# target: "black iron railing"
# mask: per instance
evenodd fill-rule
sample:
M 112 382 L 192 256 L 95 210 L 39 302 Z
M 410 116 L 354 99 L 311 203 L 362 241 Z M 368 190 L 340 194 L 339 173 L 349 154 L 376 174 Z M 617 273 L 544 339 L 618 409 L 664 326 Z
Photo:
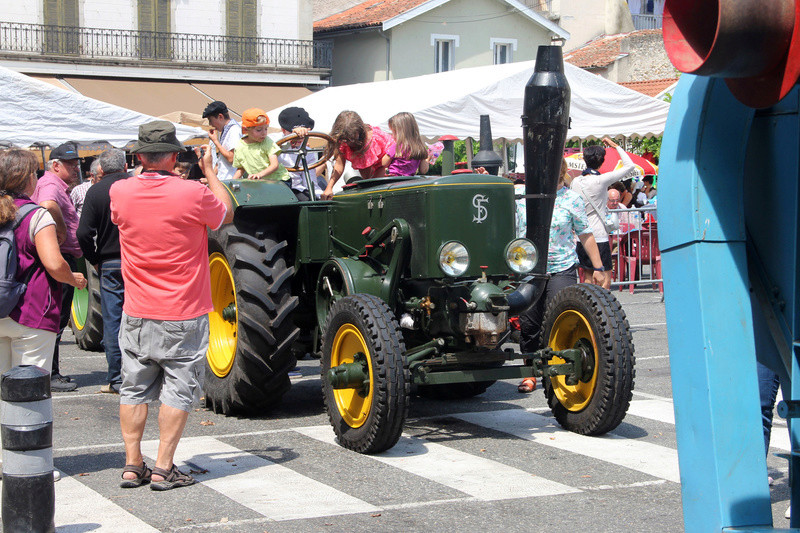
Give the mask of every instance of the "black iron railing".
M 332 65 L 332 43 L 301 40 L 170 33 L 160 32 L 55 26 L 0 22 L 0 52 L 59 57 L 162 61 L 192 64 L 219 64 L 247 67 L 304 68 L 330 69 Z
M 662 28 L 662 15 L 636 14 L 632 14 L 632 16 L 635 30 L 658 29 Z

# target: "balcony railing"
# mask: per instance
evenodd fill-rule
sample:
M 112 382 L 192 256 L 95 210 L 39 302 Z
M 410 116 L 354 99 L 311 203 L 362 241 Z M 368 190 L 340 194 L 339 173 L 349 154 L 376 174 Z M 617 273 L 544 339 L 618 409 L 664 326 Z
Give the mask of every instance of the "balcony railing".
M 662 16 L 658 15 L 632 14 L 632 17 L 635 30 L 660 29 L 662 28 Z
M 331 69 L 332 63 L 332 43 L 301 40 L 170 33 L 145 31 L 68 27 L 0 22 L 0 53 L 16 53 L 43 57 L 85 59 L 138 60 L 170 63 L 201 64 L 213 64 L 244 67 L 299 68 Z

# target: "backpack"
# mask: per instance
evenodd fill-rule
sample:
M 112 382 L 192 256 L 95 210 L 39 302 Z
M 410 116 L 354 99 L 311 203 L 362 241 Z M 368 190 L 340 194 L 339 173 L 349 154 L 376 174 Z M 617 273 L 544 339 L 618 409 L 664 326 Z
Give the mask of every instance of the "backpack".
M 0 227 L 0 318 L 6 318 L 17 305 L 21 296 L 25 291 L 33 271 L 29 273 L 24 282 L 17 281 L 18 257 L 15 235 L 15 231 L 27 216 L 41 207 L 33 203 L 28 203 L 18 208 L 14 221 L 10 221 Z

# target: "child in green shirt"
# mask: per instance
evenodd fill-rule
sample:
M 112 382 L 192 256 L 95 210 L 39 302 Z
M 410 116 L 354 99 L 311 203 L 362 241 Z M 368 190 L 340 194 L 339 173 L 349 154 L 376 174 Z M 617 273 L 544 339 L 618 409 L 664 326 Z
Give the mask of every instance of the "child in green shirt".
M 235 148 L 232 166 L 237 169 L 233 178 L 238 179 L 243 177 L 246 171 L 248 179 L 267 179 L 275 181 L 287 181 L 291 178 L 285 167 L 278 162 L 277 156 L 280 152 L 279 147 L 267 135 L 269 119 L 263 110 L 256 108 L 252 108 L 245 111 L 242 116 L 242 129 L 244 135 Z

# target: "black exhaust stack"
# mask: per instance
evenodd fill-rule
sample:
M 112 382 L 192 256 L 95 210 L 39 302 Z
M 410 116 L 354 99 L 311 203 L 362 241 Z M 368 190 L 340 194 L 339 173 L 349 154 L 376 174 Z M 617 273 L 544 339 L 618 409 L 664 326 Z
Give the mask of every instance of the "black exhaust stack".
M 522 121 L 524 143 L 527 229 L 526 237 L 534 243 L 539 253 L 539 260 L 532 273 L 533 278 L 530 283 L 534 286 L 534 291 L 521 287 L 517 292 L 529 294 L 532 302 L 540 295 L 546 275 L 547 257 L 550 225 L 569 123 L 570 90 L 564 71 L 561 46 L 539 46 L 533 75 L 526 85 Z
M 550 224 L 569 123 L 570 90 L 564 71 L 561 46 L 539 46 L 533 75 L 526 85 L 522 120 L 524 144 L 527 228 L 526 237 L 534 243 L 541 256 L 534 272 L 542 274 L 546 273 L 546 264 Z
M 499 169 L 503 162 L 502 157 L 495 152 L 493 148 L 490 119 L 489 115 L 480 115 L 480 138 L 479 151 L 472 159 L 472 169 L 483 167 L 489 174 L 498 175 Z

